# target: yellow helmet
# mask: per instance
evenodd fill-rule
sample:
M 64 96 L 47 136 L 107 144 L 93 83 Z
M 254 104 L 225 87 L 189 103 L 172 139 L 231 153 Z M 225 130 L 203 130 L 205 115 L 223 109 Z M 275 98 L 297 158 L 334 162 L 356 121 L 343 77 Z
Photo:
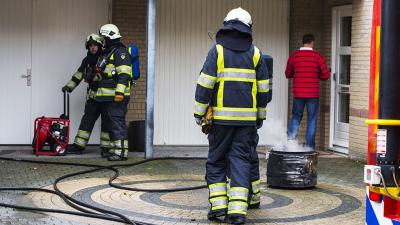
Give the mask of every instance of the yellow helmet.
M 90 44 L 96 44 L 100 46 L 101 48 L 103 45 L 103 44 L 101 40 L 101 37 L 97 34 L 96 34 L 93 33 L 88 36 L 87 36 L 85 44 L 85 46 L 88 50 Z

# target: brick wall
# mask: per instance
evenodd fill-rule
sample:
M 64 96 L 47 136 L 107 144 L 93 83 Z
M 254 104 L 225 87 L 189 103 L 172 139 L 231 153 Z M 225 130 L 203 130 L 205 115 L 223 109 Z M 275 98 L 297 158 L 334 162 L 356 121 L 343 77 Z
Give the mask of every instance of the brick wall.
M 146 88 L 146 75 L 147 67 L 146 69 L 147 59 L 147 0 L 113 0 L 112 9 L 112 23 L 118 26 L 123 37 L 123 41 L 126 45 L 132 43 L 138 46 L 139 50 L 141 67 L 141 77 L 137 82 L 137 86 L 132 89 L 132 97 L 128 106 L 127 121 L 144 120 L 145 116 Z
M 369 89 L 370 63 L 370 39 L 372 18 L 373 0 L 353 0 L 352 39 L 351 73 L 350 104 L 350 149 L 349 154 L 351 158 L 366 159 L 368 143 L 368 130 L 367 126 L 364 122 L 368 115 Z

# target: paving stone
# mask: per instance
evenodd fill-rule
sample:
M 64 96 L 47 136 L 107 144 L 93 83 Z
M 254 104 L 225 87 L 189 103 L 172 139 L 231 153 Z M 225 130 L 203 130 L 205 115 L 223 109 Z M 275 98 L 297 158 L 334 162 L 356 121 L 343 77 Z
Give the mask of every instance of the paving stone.
M 361 163 L 323 153 L 319 159 L 318 170 L 318 188 L 306 190 L 286 190 L 269 188 L 265 187 L 266 159 L 261 159 L 260 168 L 262 179 L 262 204 L 260 209 L 248 211 L 248 224 L 343 224 L 365 224 L 365 193 L 362 178 L 363 167 Z M 77 199 L 91 205 L 121 213 L 133 219 L 154 224 L 220 224 L 207 222 L 208 200 L 208 191 L 204 189 L 200 190 L 170 193 L 155 193 L 133 192 L 108 187 L 108 179 L 113 173 L 109 171 L 101 171 L 88 175 L 76 176 L 59 184 L 60 189 Z M 135 167 L 125 168 L 120 168 L 120 176 L 116 182 L 132 187 L 151 188 L 165 188 L 200 185 L 204 184 L 205 160 L 187 160 L 177 161 L 169 160 L 152 162 Z M 55 178 L 66 174 L 80 171 L 87 168 L 79 167 L 35 164 L 5 161 L 0 161 L 0 187 L 45 187 L 51 189 Z M 92 224 L 106 225 L 119 223 L 68 215 L 28 212 L 0 207 L 0 224 L 24 225 L 37 224 L 83 225 Z M 46 193 L 33 192 L 27 193 L 1 192 L 0 197 L 0 202 L 19 204 L 37 207 L 71 210 L 59 197 Z M 0 151 L 1 157 L 13 157 L 42 160 L 110 165 L 106 160 L 100 158 L 97 150 L 92 150 L 80 156 L 56 157 L 35 157 L 25 151 L 10 151 L 5 153 Z M 207 155 L 206 151 L 181 150 L 171 150 L 155 151 L 157 156 L 172 156 L 203 157 Z M 129 161 L 122 163 L 132 163 L 142 159 L 142 153 L 135 153 L 130 155 Z

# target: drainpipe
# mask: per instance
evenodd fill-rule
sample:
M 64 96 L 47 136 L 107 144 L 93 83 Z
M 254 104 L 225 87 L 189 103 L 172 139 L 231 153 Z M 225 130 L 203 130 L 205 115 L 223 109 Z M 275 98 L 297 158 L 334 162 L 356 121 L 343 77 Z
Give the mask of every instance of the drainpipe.
M 155 46 L 156 34 L 155 30 L 156 24 L 156 0 L 148 0 L 148 9 L 147 32 L 147 86 L 146 109 L 146 118 L 145 139 L 145 143 L 146 147 L 145 154 L 146 159 L 150 159 L 153 158 L 153 148 L 154 126 L 154 88 L 155 66 Z
M 400 78 L 399 74 L 400 56 L 400 0 L 382 0 L 382 14 L 381 37 L 381 50 L 380 54 L 381 58 L 380 70 L 379 93 L 379 118 L 385 120 L 400 120 L 400 99 L 399 95 L 400 89 Z M 381 165 L 382 174 L 386 182 L 386 185 L 390 187 L 396 187 L 393 177 L 393 172 L 398 180 L 400 153 L 400 126 L 392 125 L 379 125 L 378 128 L 386 134 L 386 151 L 377 152 L 377 165 Z

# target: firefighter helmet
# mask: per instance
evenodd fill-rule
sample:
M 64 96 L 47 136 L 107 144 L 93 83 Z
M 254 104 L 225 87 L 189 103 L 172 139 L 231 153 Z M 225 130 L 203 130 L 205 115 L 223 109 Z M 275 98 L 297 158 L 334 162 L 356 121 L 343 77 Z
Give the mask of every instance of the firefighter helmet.
M 243 23 L 249 27 L 253 26 L 252 25 L 252 22 L 251 15 L 245 10 L 240 7 L 233 9 L 227 14 L 227 15 L 224 20 L 224 22 L 227 22 L 233 20 L 237 20 Z
M 97 34 L 94 34 L 94 33 L 87 36 L 85 44 L 86 49 L 88 49 L 91 44 L 96 44 L 100 47 L 102 47 L 103 43 L 102 45 L 101 37 Z
M 119 30 L 117 26 L 113 24 L 106 24 L 101 27 L 99 32 L 100 34 L 101 35 L 112 40 L 115 39 L 121 38 L 122 37 L 119 32 Z

